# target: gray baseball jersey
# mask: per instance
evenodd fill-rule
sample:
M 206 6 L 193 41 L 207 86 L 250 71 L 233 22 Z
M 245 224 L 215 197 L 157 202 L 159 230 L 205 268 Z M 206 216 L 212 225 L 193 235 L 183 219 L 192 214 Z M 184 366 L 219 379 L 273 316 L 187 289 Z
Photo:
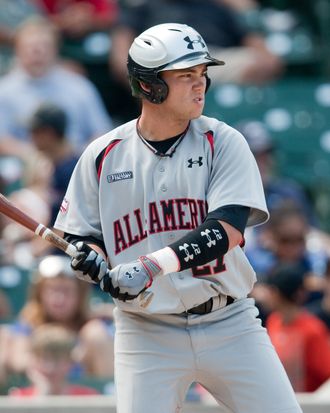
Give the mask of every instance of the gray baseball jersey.
M 91 236 L 104 240 L 111 267 L 134 260 L 139 256 L 153 252 L 177 240 L 202 223 L 208 213 L 222 206 L 235 204 L 251 207 L 248 226 L 258 225 L 266 221 L 268 216 L 260 175 L 254 158 L 243 136 L 237 131 L 223 122 L 204 116 L 191 121 L 185 137 L 177 146 L 171 157 L 158 157 L 136 133 L 136 120 L 126 123 L 92 142 L 81 156 L 73 174 L 55 224 L 56 229 L 82 236 Z M 180 313 L 221 293 L 237 298 L 244 298 L 251 290 L 255 281 L 255 274 L 241 247 L 237 245 L 224 256 L 203 266 L 156 278 L 150 289 L 155 295 L 148 308 L 141 308 L 136 300 L 126 302 L 116 301 L 119 307 L 127 311 L 166 314 Z

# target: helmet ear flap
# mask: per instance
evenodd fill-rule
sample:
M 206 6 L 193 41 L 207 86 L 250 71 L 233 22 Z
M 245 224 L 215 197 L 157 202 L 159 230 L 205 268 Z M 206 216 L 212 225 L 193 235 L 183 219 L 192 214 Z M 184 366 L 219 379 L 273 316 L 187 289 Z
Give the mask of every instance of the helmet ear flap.
M 142 81 L 130 75 L 129 79 L 133 96 L 139 98 L 144 97 L 151 102 L 157 104 L 161 104 L 166 98 L 168 94 L 168 86 L 163 80 L 158 78 L 154 78 L 150 84 L 147 80 L 144 82 L 150 90 L 147 90 L 140 85 Z
M 158 81 L 150 85 L 151 87 L 150 93 L 148 99 L 149 100 L 153 103 L 157 104 L 161 104 L 166 98 L 168 94 L 168 87 L 166 83 L 162 80 L 158 78 Z

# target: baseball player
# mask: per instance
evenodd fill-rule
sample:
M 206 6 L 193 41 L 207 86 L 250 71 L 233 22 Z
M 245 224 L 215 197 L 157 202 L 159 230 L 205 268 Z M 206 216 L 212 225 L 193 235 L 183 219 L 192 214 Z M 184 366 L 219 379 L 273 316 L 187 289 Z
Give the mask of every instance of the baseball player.
M 202 36 L 189 26 L 178 24 L 162 24 L 150 28 L 137 37 L 129 50 L 128 71 L 133 95 L 142 99 L 141 116 L 115 129 L 91 143 L 78 161 L 55 225 L 80 251 L 79 257 L 72 260 L 72 265 L 80 277 L 100 284 L 101 289 L 111 294 L 115 302 L 115 374 L 118 413 L 177 413 L 181 411 L 187 390 L 193 382 L 201 383 L 229 413 L 302 413 L 288 379 L 265 330 L 261 325 L 253 299 L 247 297 L 255 281 L 255 274 L 244 254 L 243 247 L 245 226 L 259 225 L 267 220 L 268 214 L 258 169 L 244 137 L 225 123 L 202 115 L 206 92 L 210 83 L 207 73 L 208 67 L 224 64 L 210 56 Z

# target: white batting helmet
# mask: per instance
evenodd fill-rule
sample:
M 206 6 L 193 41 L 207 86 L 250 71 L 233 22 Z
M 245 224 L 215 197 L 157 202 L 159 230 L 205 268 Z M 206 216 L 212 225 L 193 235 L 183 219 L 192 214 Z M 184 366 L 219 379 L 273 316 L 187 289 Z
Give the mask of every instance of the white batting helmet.
M 128 61 L 128 69 L 130 82 L 132 89 L 133 96 L 140 97 L 144 96 L 150 101 L 154 103 L 161 103 L 166 99 L 168 92 L 168 88 L 166 84 L 159 76 L 159 72 L 170 70 L 182 69 L 192 67 L 201 64 L 206 64 L 207 66 L 222 65 L 225 63 L 210 56 L 207 46 L 201 35 L 196 30 L 186 24 L 166 23 L 151 27 L 135 38 L 129 50 Z M 143 81 L 151 87 L 151 91 L 147 92 L 141 88 L 139 82 Z M 209 85 L 209 78 L 208 83 L 207 88 Z

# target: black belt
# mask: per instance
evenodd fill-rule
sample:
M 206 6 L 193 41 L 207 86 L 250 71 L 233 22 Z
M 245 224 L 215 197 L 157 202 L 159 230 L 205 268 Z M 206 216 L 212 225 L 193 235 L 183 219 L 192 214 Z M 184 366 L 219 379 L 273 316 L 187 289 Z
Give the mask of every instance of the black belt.
M 186 311 L 185 312 L 185 313 L 202 315 L 210 313 L 212 310 L 213 305 L 213 301 L 214 297 L 211 297 L 210 299 L 203 303 Z M 235 299 L 233 297 L 229 296 L 227 296 L 226 299 L 226 303 L 224 307 L 229 305 L 233 303 Z

